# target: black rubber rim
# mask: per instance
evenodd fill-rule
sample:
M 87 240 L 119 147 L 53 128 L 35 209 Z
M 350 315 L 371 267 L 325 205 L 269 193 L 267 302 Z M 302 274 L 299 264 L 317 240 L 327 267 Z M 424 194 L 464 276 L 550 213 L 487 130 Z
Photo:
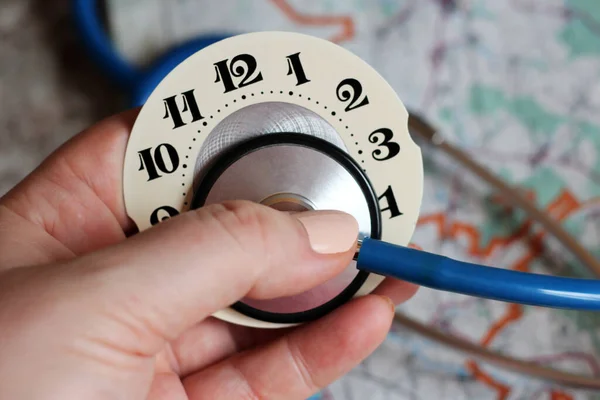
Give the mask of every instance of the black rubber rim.
M 196 209 L 203 206 L 211 189 L 222 173 L 234 163 L 249 153 L 271 146 L 290 145 L 303 146 L 321 152 L 336 161 L 348 171 L 358 184 L 367 202 L 371 219 L 371 238 L 380 239 L 382 227 L 378 199 L 370 181 L 358 163 L 348 154 L 336 146 L 327 141 L 307 134 L 287 132 L 263 135 L 244 141 L 229 149 L 210 166 L 198 184 L 191 202 L 191 208 Z M 370 274 L 366 272 L 357 270 L 357 275 L 347 287 L 331 300 L 317 307 L 304 311 L 292 313 L 276 313 L 264 311 L 250 306 L 240 301 L 233 304 L 231 308 L 249 317 L 263 321 L 284 324 L 292 324 L 303 323 L 318 319 L 351 300 L 365 282 Z

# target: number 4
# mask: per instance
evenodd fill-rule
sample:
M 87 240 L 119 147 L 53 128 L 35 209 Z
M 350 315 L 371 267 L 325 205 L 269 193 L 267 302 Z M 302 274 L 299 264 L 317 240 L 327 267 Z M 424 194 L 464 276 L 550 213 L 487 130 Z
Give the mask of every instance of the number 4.
M 398 205 L 392 188 L 389 184 L 387 188 L 383 193 L 378 199 L 380 201 L 385 198 L 387 204 L 387 208 L 380 208 L 382 214 L 385 210 L 390 212 L 390 219 L 403 215 L 403 213 L 399 211 Z

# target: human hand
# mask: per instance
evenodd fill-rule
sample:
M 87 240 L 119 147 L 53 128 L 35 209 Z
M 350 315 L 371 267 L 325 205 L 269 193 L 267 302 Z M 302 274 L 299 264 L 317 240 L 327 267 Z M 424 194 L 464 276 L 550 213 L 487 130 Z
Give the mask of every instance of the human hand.
M 417 287 L 407 283 L 386 279 L 373 294 L 354 300 L 317 321 L 294 328 L 263 330 L 231 325 L 209 316 L 244 297 L 271 298 L 295 294 L 314 287 L 341 272 L 352 257 L 357 234 L 356 221 L 343 213 L 289 214 L 244 202 L 233 202 L 184 213 L 137 235 L 124 210 L 121 179 L 126 142 L 137 112 L 131 111 L 103 121 L 74 138 L 47 159 L 40 167 L 0 200 L 0 398 L 5 399 L 217 399 L 305 399 L 353 368 L 383 341 L 393 319 L 393 309 L 388 299 L 397 304 L 413 296 Z

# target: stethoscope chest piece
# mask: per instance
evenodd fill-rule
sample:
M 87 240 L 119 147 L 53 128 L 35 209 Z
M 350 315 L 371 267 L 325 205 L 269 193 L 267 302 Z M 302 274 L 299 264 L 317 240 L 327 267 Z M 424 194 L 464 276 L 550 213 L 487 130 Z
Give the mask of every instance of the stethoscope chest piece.
M 350 52 L 327 41 L 300 34 L 281 32 L 262 32 L 233 37 L 204 48 L 181 63 L 159 84 L 141 110 L 130 137 L 124 168 L 124 193 L 128 213 L 141 231 L 188 210 L 229 200 L 248 200 L 284 211 L 335 209 L 351 213 L 359 223 L 360 239 L 369 237 L 406 246 L 414 231 L 421 203 L 423 175 L 421 154 L 408 132 L 408 114 L 391 87 L 369 66 Z M 383 280 L 382 276 L 359 271 L 351 265 L 341 277 L 308 294 L 281 299 L 268 303 L 245 299 L 214 315 L 220 319 L 239 324 L 258 327 L 283 327 L 319 318 L 354 297 L 370 293 Z

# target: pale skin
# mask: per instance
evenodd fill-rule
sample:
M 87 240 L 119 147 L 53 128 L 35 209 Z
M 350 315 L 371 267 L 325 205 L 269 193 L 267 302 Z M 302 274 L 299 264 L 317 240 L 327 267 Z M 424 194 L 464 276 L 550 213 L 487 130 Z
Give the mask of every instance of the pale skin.
M 415 285 L 387 279 L 372 294 L 353 300 L 319 320 L 294 328 L 263 330 L 232 325 L 210 316 L 245 296 L 264 299 L 297 294 L 326 281 L 344 269 L 353 255 L 357 228 L 346 218 L 329 236 L 312 234 L 300 217 L 244 202 L 233 202 L 184 213 L 139 234 L 125 212 L 122 190 L 122 172 L 125 149 L 137 109 L 104 120 L 83 132 L 55 152 L 0 201 L 0 399 L 125 399 L 129 400 L 244 399 L 305 399 L 345 374 L 373 352 L 384 339 L 393 319 L 393 304 L 400 304 L 415 294 Z M 329 243 L 327 237 L 338 238 Z

